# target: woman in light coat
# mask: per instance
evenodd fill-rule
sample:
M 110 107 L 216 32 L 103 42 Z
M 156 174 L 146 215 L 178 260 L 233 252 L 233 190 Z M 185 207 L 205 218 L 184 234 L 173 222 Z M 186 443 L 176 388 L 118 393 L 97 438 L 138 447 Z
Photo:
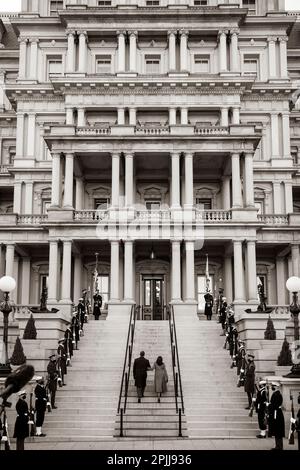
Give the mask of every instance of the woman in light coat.
M 154 380 L 154 384 L 155 392 L 157 393 L 158 397 L 158 403 L 160 403 L 161 394 L 167 392 L 167 388 L 168 376 L 166 369 L 166 367 L 161 356 L 159 356 L 154 364 L 153 368 L 155 372 Z

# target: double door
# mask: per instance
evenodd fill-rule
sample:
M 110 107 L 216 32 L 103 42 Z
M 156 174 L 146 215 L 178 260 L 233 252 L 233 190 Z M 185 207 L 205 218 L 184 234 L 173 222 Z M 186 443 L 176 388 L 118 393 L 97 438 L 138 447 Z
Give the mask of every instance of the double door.
M 142 319 L 145 320 L 164 320 L 164 276 L 159 277 L 143 276 L 142 284 L 143 286 Z

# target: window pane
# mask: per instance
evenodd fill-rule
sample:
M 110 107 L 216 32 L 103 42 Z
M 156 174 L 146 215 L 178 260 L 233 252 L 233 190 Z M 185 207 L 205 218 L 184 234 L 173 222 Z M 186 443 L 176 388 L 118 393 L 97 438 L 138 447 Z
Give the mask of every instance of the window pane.
M 145 304 L 145 306 L 151 306 L 151 281 L 149 280 L 145 280 L 144 283 L 145 292 L 144 294 L 145 300 L 144 298 Z

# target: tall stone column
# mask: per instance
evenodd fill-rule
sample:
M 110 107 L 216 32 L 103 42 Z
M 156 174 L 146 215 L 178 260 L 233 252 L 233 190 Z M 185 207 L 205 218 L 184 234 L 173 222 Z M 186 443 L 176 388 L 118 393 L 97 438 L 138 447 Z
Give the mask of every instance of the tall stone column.
M 19 79 L 22 80 L 26 79 L 27 73 L 26 67 L 27 61 L 27 45 L 28 39 L 26 38 L 20 37 L 18 40 L 20 45 L 19 48 L 19 58 L 20 56 L 19 63 Z
M 58 242 L 57 240 L 50 240 L 49 245 L 49 274 L 48 297 L 48 303 L 53 304 L 57 303 L 58 299 L 58 288 L 57 290 L 58 282 L 58 275 L 59 271 L 58 266 L 59 261 Z
M 62 196 L 61 187 L 62 182 L 61 165 L 61 157 L 59 153 L 55 153 L 57 154 L 52 154 L 52 195 L 51 206 L 54 207 L 60 207 L 61 203 L 61 194 Z
M 78 127 L 85 127 L 86 125 L 86 121 L 85 108 L 78 108 L 77 113 L 78 111 Z
M 285 212 L 286 214 L 293 213 L 294 209 L 293 208 L 293 188 L 292 181 L 289 181 L 284 183 L 285 191 Z
M 25 187 L 25 214 L 33 214 L 33 182 L 26 182 Z
M 133 302 L 134 300 L 133 289 L 133 242 L 131 241 L 125 241 L 124 244 L 124 301 L 127 302 Z
M 136 62 L 137 64 L 137 31 L 132 31 L 130 32 L 129 33 L 129 60 L 130 72 L 136 73 L 137 71 Z
M 299 277 L 299 267 L 300 269 L 299 263 L 300 259 L 299 258 L 299 245 L 297 244 L 293 244 L 291 247 L 292 260 L 292 264 L 293 276 Z
M 282 214 L 282 204 L 281 189 L 281 185 L 280 181 L 276 181 L 274 182 L 273 183 L 273 202 L 274 214 Z
M 24 305 L 29 305 L 30 301 L 30 292 L 31 278 L 30 280 L 31 274 L 31 261 L 29 257 L 23 257 L 22 260 L 22 274 L 21 295 L 21 304 Z
M 271 116 L 271 129 L 272 149 L 272 158 L 279 158 L 279 117 L 277 113 L 272 113 Z
M 8 276 L 13 277 L 14 273 L 14 263 L 15 249 L 15 245 L 13 244 L 7 244 L 6 247 L 6 266 L 5 275 Z
M 169 72 L 175 72 L 176 70 L 176 32 L 174 31 L 170 31 L 168 32 L 169 44 Z
M 72 240 L 64 240 L 63 243 L 63 255 L 62 278 L 62 287 L 61 302 L 67 304 L 71 303 L 71 276 L 72 254 Z
M 239 54 L 238 43 L 239 29 L 234 29 L 230 31 L 231 37 L 230 57 L 231 71 L 234 72 L 239 72 Z
M 171 154 L 172 176 L 172 208 L 179 208 L 180 206 L 180 153 L 174 153 L 172 154 Z
M 75 209 L 79 211 L 83 209 L 83 203 L 84 189 L 84 185 L 82 177 L 78 177 L 76 178 L 75 197 Z
M 232 257 L 227 255 L 224 259 L 224 295 L 226 296 L 228 304 L 232 303 L 233 299 L 233 283 L 232 262 Z
M 193 241 L 186 241 L 185 243 L 186 255 L 186 270 L 185 274 L 186 290 L 186 301 L 189 302 L 195 302 L 195 269 L 194 254 L 195 242 Z
M 111 288 L 110 301 L 118 301 L 120 300 L 119 281 L 119 266 L 120 262 L 119 255 L 119 241 L 111 241 L 111 275 L 110 284 Z
M 240 123 L 240 108 L 238 107 L 234 107 L 232 111 L 233 111 L 232 118 L 232 124 L 235 125 L 239 125 Z
M 66 69 L 67 73 L 71 73 L 75 72 L 75 31 L 71 30 L 68 30 L 67 33 L 68 42 L 67 53 L 67 67 Z
M 30 78 L 34 80 L 37 80 L 37 75 L 38 55 L 38 47 L 39 39 L 37 38 L 32 38 L 31 40 L 30 38 L 31 47 L 30 66 Z
M 13 210 L 14 214 L 21 214 L 22 208 L 22 182 L 18 181 L 17 180 L 14 184 L 14 205 Z
M 67 108 L 66 111 L 66 124 L 69 125 L 74 125 L 74 108 Z
M 120 189 L 120 155 L 118 154 L 112 154 L 112 192 L 111 190 L 112 196 L 111 205 L 115 208 L 119 207 Z
M 232 166 L 232 207 L 235 208 L 243 208 L 242 193 L 241 183 L 240 170 L 240 156 L 237 152 L 237 154 L 231 154 Z
M 79 34 L 79 72 L 82 73 L 87 73 L 87 32 L 82 30 Z
M 181 245 L 180 241 L 172 241 L 172 302 L 176 302 L 181 301 Z
M 287 110 L 287 112 L 282 113 L 282 122 L 283 142 L 283 154 L 284 158 L 291 158 L 291 151 L 290 144 L 291 146 L 290 139 L 290 114 Z
M 125 109 L 123 108 L 118 108 L 118 125 L 124 125 L 125 123 Z
M 74 176 L 74 154 L 70 153 L 68 153 L 65 157 L 65 172 L 64 193 L 64 208 L 67 209 L 73 209 L 73 198 Z
M 118 36 L 118 72 L 121 73 L 125 72 L 125 31 L 119 31 L 117 32 Z
M 180 68 L 181 72 L 186 72 L 188 69 L 188 31 L 181 30 L 180 33 Z
M 27 150 L 27 156 L 33 158 L 34 158 L 35 154 L 35 143 L 36 123 L 36 114 L 34 113 L 29 113 L 28 116 L 28 129 Z
M 129 125 L 134 126 L 136 126 L 137 122 L 136 124 L 136 116 L 137 112 L 136 108 L 130 108 L 129 111 Z
M 286 79 L 288 78 L 288 73 L 287 54 L 287 47 L 288 37 L 284 36 L 279 38 L 280 50 L 280 74 L 281 78 Z
M 285 262 L 284 258 L 279 257 L 281 258 L 276 258 L 276 274 L 277 296 L 277 304 L 280 305 L 285 305 L 286 303 L 286 296 L 285 285 L 286 281 L 285 276 Z
M 194 155 L 191 153 L 187 153 L 184 155 L 185 163 L 185 204 L 188 208 L 192 208 L 194 204 L 194 186 L 193 179 L 194 181 L 193 168 L 193 159 Z
M 221 30 L 219 33 L 219 63 L 220 73 L 228 71 L 227 66 L 227 30 Z
M 257 282 L 256 259 L 256 242 L 254 241 L 248 241 L 247 244 L 247 274 L 248 294 L 248 298 L 249 302 L 257 302 Z
M 17 122 L 16 143 L 16 157 L 19 158 L 23 158 L 24 156 L 24 119 L 25 117 L 23 113 L 18 112 L 17 115 Z
M 277 38 L 275 37 L 269 37 L 268 40 L 268 48 L 269 68 L 269 78 L 271 79 L 276 78 L 276 44 Z
M 82 290 L 82 258 L 80 254 L 76 254 L 74 258 L 74 301 L 76 304 L 81 296 Z
M 222 196 L 223 210 L 230 210 L 231 206 L 230 186 L 230 177 L 226 175 L 226 176 L 223 177 L 222 192 Z
M 242 243 L 241 241 L 233 241 L 234 251 L 234 301 L 237 303 L 245 303 L 245 279 L 243 262 Z
M 254 200 L 254 191 L 253 170 L 253 153 L 246 153 L 245 158 L 245 177 L 244 186 L 246 207 L 249 208 L 253 208 L 255 207 Z
M 125 204 L 127 207 L 131 207 L 133 205 L 134 201 L 133 193 L 134 179 L 134 170 L 133 168 L 134 158 L 132 154 L 125 154 Z
M 184 107 L 182 108 L 181 109 L 181 125 L 187 125 L 188 123 L 188 108 Z
M 169 107 L 169 124 L 172 125 L 176 125 L 176 109 L 175 107 L 171 107 L 170 109 Z
M 228 107 L 222 107 L 221 110 L 221 127 L 228 127 L 229 125 L 229 114 L 228 116 L 229 111 Z

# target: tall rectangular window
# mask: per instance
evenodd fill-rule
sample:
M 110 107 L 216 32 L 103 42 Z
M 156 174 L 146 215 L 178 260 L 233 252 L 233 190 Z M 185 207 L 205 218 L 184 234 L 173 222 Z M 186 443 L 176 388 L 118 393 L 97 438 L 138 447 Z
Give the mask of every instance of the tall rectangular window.
M 63 0 L 50 0 L 50 16 L 56 16 L 58 10 L 62 10 L 63 8 Z
M 47 74 L 48 78 L 53 74 L 62 74 L 63 69 L 62 68 L 62 58 L 60 57 L 51 57 L 53 58 L 48 58 L 47 65 Z
M 106 304 L 107 304 L 109 299 L 109 276 L 107 275 L 99 275 L 97 284 L 100 294 L 102 296 L 103 308 L 105 303 Z
M 208 0 L 194 0 L 194 6 L 207 6 L 208 4 Z
M 209 73 L 210 71 L 210 58 L 207 56 L 199 55 L 195 55 L 194 58 L 194 69 L 195 73 Z
M 243 0 L 242 4 L 243 8 L 248 8 L 249 15 L 250 14 L 256 15 L 256 0 Z
M 146 67 L 146 73 L 149 74 L 159 74 L 160 72 L 161 57 L 160 55 L 156 55 L 150 56 L 150 55 L 145 57 Z
M 258 58 L 256 57 L 244 56 L 244 60 L 243 69 L 244 75 L 256 75 L 258 78 L 258 71 L 259 73 L 258 66 Z
M 111 0 L 98 0 L 98 6 L 111 6 Z
M 99 74 L 110 74 L 111 72 L 111 56 L 109 55 L 98 56 L 96 63 L 96 73 Z
M 146 0 L 146 6 L 158 6 L 160 5 L 160 1 L 158 0 Z

